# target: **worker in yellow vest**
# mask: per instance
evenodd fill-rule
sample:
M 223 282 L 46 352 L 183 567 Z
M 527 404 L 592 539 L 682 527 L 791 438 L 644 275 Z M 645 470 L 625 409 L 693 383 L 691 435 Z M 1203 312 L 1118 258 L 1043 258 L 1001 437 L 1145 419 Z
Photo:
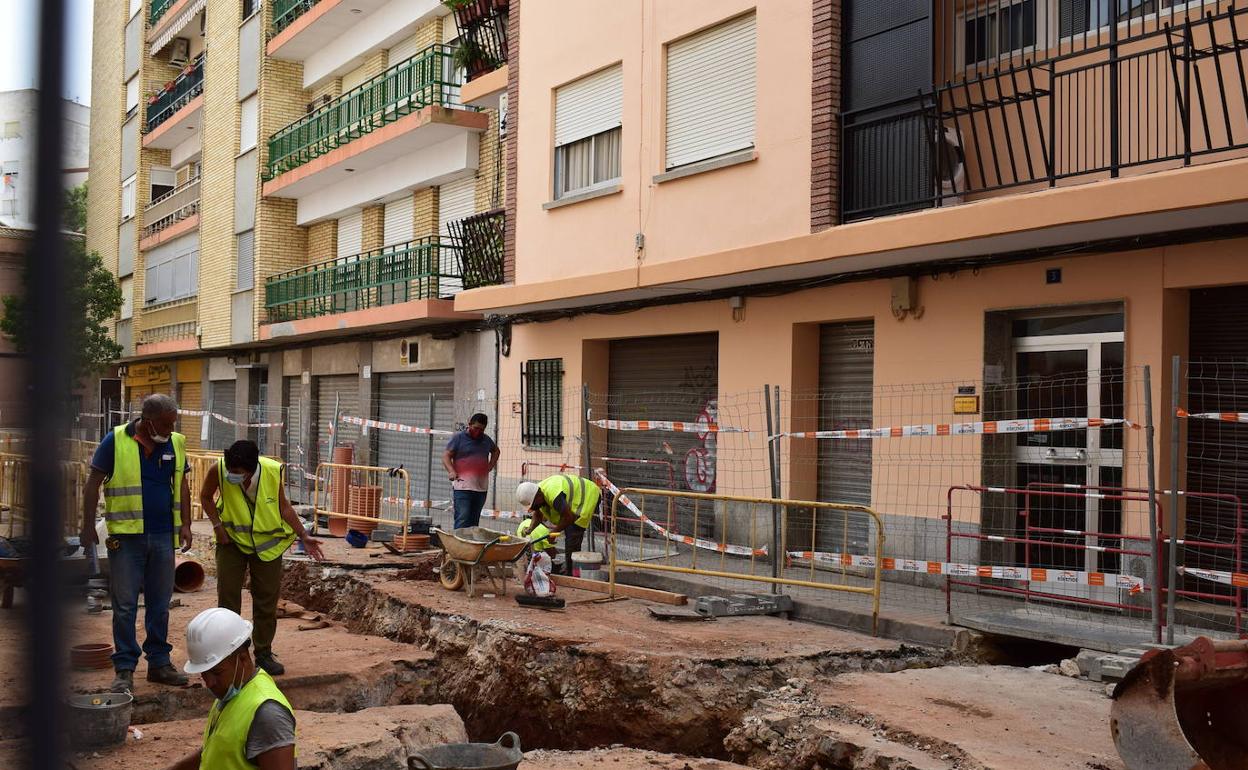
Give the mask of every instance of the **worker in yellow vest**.
M 564 534 L 566 538 L 565 573 L 571 574 L 571 554 L 580 552 L 585 532 L 589 527 L 601 497 L 601 488 L 593 481 L 582 477 L 559 474 L 548 477 L 539 483 L 523 482 L 517 488 L 517 500 L 531 515 L 532 528 L 537 528 L 544 524 L 553 535 Z
M 244 576 L 250 574 L 256 665 L 274 677 L 284 673 L 284 667 L 273 654 L 272 643 L 276 632 L 278 603 L 282 578 L 282 556 L 297 537 L 302 542 L 308 554 L 318 561 L 324 559 L 320 542 L 309 535 L 286 497 L 283 478 L 284 467 L 279 461 L 261 456 L 255 442 L 241 439 L 229 447 L 217 464 L 206 472 L 200 494 L 201 504 L 213 526 L 216 549 L 218 606 L 241 613 Z
M 166 394 L 152 394 L 143 400 L 140 418 L 114 428 L 98 445 L 84 489 L 81 543 L 88 549 L 97 546 L 96 521 L 101 485 L 104 491 L 112 618 L 114 679 L 111 686 L 113 692 L 133 691 L 133 676 L 141 653 L 147 657 L 147 681 L 174 686 L 186 686 L 187 678 L 172 665 L 168 631 L 169 606 L 172 599 L 177 542 L 185 553 L 191 546 L 190 494 L 184 435 L 174 432 L 178 413 L 176 401 Z M 145 596 L 145 639 L 140 649 L 135 630 L 140 592 Z
M 202 749 L 174 764 L 173 770 L 296 770 L 296 724 L 294 710 L 271 676 L 254 664 L 249 651 L 252 625 L 233 611 L 223 608 L 211 608 L 199 613 L 187 626 L 188 674 L 199 674 L 205 686 L 216 697 L 205 726 Z

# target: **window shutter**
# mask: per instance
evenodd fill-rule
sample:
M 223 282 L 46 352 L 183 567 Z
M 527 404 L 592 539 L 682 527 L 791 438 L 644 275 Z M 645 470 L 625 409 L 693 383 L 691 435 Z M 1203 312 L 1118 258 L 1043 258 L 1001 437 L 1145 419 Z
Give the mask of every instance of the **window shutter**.
M 236 289 L 240 291 L 254 289 L 254 229 L 237 235 L 237 256 L 236 279 Z
M 341 258 L 359 254 L 362 250 L 362 211 L 357 211 L 338 219 L 337 246 L 337 256 Z
M 556 93 L 555 146 L 561 146 L 620 126 L 622 122 L 622 67 L 618 64 L 559 88 Z
M 444 239 L 450 237 L 449 223 L 462 219 L 475 213 L 475 196 L 476 180 L 474 176 L 441 185 L 439 196 L 439 236 Z
M 383 231 L 383 246 L 392 246 L 405 243 L 414 239 L 414 227 L 413 196 L 409 193 L 405 197 L 385 204 Z
M 390 48 L 388 56 L 388 63 L 391 68 L 412 57 L 419 53 L 422 49 L 418 40 L 418 35 L 412 35 L 412 36 L 400 41 Z
M 240 103 L 240 153 L 248 151 L 256 146 L 258 134 L 258 97 L 254 95 Z
M 756 34 L 755 15 L 749 14 L 670 44 L 667 57 L 666 168 L 670 169 L 754 146 L 756 95 Z

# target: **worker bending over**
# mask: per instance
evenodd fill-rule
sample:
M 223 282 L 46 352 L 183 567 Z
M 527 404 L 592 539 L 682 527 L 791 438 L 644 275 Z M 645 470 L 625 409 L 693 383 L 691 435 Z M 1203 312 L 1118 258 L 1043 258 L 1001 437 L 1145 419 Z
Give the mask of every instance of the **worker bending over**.
M 292 707 L 268 673 L 255 666 L 249 652 L 252 625 L 233 611 L 223 608 L 211 608 L 199 613 L 187 626 L 188 661 L 184 668 L 188 674 L 200 674 L 204 684 L 216 698 L 204 729 L 202 749 L 174 764 L 171 770 L 246 770 L 253 767 L 268 770 L 294 770 L 296 766 L 296 725 Z
M 255 661 L 260 668 L 275 677 L 286 671 L 271 651 L 277 623 L 277 610 L 282 578 L 282 556 L 297 537 L 314 560 L 323 560 L 320 542 L 310 537 L 285 495 L 283 479 L 284 466 L 276 460 L 261 456 L 255 441 L 239 440 L 230 446 L 219 461 L 205 475 L 200 495 L 203 510 L 212 522 L 216 547 L 218 606 L 241 613 L 244 576 L 249 572 L 254 626 Z
M 564 475 L 552 475 L 539 483 L 523 482 L 517 488 L 517 501 L 530 512 L 532 528 L 536 529 L 544 524 L 553 535 L 563 534 L 566 538 L 565 574 L 571 574 L 571 555 L 581 550 L 584 535 L 591 522 L 601 497 L 601 490 L 594 481 L 580 477 Z

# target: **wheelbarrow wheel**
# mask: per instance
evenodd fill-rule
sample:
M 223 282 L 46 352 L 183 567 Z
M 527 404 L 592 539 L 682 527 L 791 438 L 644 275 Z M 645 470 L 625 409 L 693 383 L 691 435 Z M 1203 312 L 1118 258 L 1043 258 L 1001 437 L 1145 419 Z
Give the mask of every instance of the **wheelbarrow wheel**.
M 453 591 L 458 591 L 464 586 L 464 572 L 460 565 L 452 560 L 448 557 L 444 557 L 439 574 L 439 580 L 441 584 L 446 590 Z

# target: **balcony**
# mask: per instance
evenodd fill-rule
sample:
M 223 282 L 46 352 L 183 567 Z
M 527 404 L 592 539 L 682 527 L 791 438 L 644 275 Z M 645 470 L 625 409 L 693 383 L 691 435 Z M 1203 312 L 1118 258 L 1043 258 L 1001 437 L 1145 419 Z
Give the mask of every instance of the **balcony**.
M 275 37 L 285 30 L 296 20 L 320 2 L 320 0 L 276 0 L 273 4 L 273 12 L 270 37 Z
M 434 185 L 477 169 L 479 135 L 488 128 L 488 116 L 458 105 L 457 86 L 447 47 L 435 44 L 274 134 L 268 142 L 268 162 L 264 174 L 264 195 L 299 199 L 298 224 L 305 225 L 407 190 Z
M 469 289 L 502 284 L 504 280 L 503 269 L 505 221 L 505 209 L 496 209 L 467 217 L 450 223 L 450 234 L 459 247 L 461 254 L 463 289 Z
M 195 132 L 201 128 L 202 116 L 202 100 L 205 56 L 201 54 L 195 61 L 187 65 L 176 79 L 167 83 L 162 91 L 149 99 L 147 111 L 147 129 L 143 142 L 144 147 L 171 149 L 189 138 L 184 131 L 175 131 L 179 127 Z
M 931 46 L 913 55 L 921 64 L 884 81 L 850 83 L 841 119 L 842 165 L 840 180 L 843 222 L 1214 162 L 1244 155 L 1248 140 L 1242 117 L 1248 113 L 1248 83 L 1242 63 L 1248 44 L 1243 32 L 1248 10 L 1211 0 L 1182 3 L 1168 0 L 1118 2 L 1119 15 L 1110 21 L 1108 3 L 1081 6 L 1054 0 L 1026 0 L 973 15 L 955 0 L 946 0 L 895 28 Z M 856 44 L 852 30 L 846 52 L 852 72 L 856 55 L 862 67 L 886 49 L 901 50 L 883 34 L 874 44 L 865 33 Z
M 140 250 L 146 250 L 164 241 L 181 235 L 193 228 L 198 222 L 200 198 L 200 177 L 195 177 L 151 202 L 144 210 L 144 219 L 145 225 L 141 233 Z
M 176 4 L 177 0 L 152 0 L 150 8 L 149 20 L 150 26 L 155 26 L 158 22 L 172 6 Z
M 344 258 L 331 260 L 272 276 L 265 283 L 266 323 L 289 322 L 425 300 L 448 300 L 463 287 L 459 248 L 434 238 L 428 238 Z

